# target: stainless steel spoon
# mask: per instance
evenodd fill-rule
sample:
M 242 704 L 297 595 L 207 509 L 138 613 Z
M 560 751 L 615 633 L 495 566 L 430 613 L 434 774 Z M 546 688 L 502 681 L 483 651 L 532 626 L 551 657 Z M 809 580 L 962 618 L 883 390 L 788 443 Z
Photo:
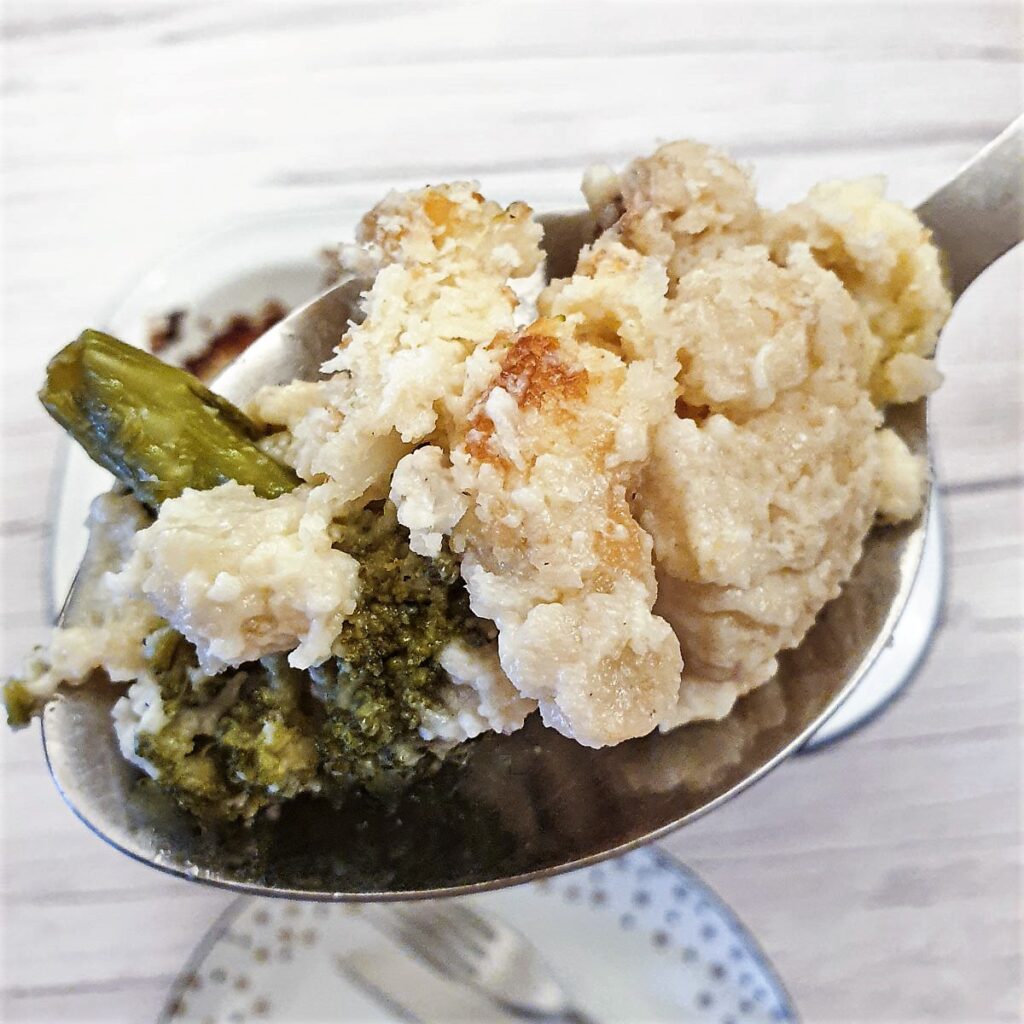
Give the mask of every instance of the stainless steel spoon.
M 46 709 L 43 721 L 45 749 L 52 776 L 69 806 L 98 835 L 128 855 L 170 873 L 251 893 L 320 900 L 378 900 L 445 895 L 509 885 L 616 854 L 682 826 L 747 787 L 797 748 L 854 688 L 885 645 L 906 600 L 919 563 L 925 528 L 924 520 L 871 533 L 854 576 L 797 649 L 784 655 L 777 678 L 744 699 L 729 717 L 595 751 L 565 739 L 535 721 L 511 737 L 486 737 L 472 745 L 468 760 L 415 787 L 393 807 L 358 798 L 338 809 L 313 799 L 294 802 L 253 832 L 220 841 L 200 834 L 188 817 L 137 785 L 138 774 L 118 753 L 109 715 L 117 688 L 98 685 L 71 690 Z M 917 210 L 947 255 L 954 296 L 1024 236 L 1020 118 Z M 243 398 L 260 385 L 313 377 L 355 310 L 359 282 L 337 287 L 293 313 L 245 353 L 216 383 L 228 397 Z M 588 213 L 542 216 L 551 275 L 568 274 L 593 227 Z M 923 402 L 893 411 L 891 422 L 915 452 L 927 452 L 927 413 Z M 70 622 L 88 598 L 88 559 L 65 613 Z

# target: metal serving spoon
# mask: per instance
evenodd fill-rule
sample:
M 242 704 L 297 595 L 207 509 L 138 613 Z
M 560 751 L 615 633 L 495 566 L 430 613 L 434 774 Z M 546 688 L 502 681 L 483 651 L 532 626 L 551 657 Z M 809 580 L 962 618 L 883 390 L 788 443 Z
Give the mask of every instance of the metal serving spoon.
M 861 562 L 839 598 L 828 605 L 800 647 L 784 655 L 776 679 L 749 695 L 721 722 L 695 724 L 602 750 L 589 750 L 542 727 L 536 718 L 512 737 L 487 736 L 470 745 L 466 762 L 450 764 L 390 805 L 358 797 L 338 809 L 311 797 L 283 806 L 277 819 L 221 840 L 199 834 L 189 817 L 137 784 L 138 774 L 119 754 L 109 714 L 118 689 L 102 684 L 70 690 L 47 708 L 42 722 L 50 772 L 67 803 L 92 830 L 127 855 L 173 874 L 256 894 L 327 900 L 375 900 L 446 895 L 508 885 L 603 858 L 664 835 L 744 789 L 795 750 L 855 687 L 889 638 L 913 582 L 923 547 L 925 519 L 870 533 Z M 1020 118 L 917 210 L 946 253 L 954 297 L 1024 235 L 1021 147 L 1022 125 Z M 237 400 L 261 385 L 313 377 L 355 310 L 359 283 L 337 286 L 289 316 L 240 357 L 217 381 L 218 390 Z M 580 246 L 590 239 L 593 225 L 586 212 L 542 216 L 551 276 L 570 274 Z M 914 451 L 927 453 L 927 412 L 922 402 L 892 411 L 891 422 Z M 70 623 L 87 603 L 88 557 L 65 612 Z

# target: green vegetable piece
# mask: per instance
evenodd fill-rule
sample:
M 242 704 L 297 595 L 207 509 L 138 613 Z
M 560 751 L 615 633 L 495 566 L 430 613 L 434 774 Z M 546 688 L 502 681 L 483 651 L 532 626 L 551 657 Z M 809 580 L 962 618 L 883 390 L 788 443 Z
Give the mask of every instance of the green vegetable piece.
M 444 754 L 420 738 L 419 729 L 425 711 L 441 708 L 441 695 L 450 682 L 437 661 L 446 644 L 457 638 L 473 646 L 488 643 L 494 627 L 473 615 L 454 555 L 446 548 L 433 560 L 411 552 L 408 535 L 390 501 L 377 501 L 333 524 L 332 541 L 359 561 L 362 590 L 357 608 L 347 619 L 330 659 L 304 673 L 290 667 L 282 653 L 211 676 L 201 672 L 193 645 L 167 625 L 146 639 L 148 670 L 160 689 L 165 721 L 156 732 L 137 734 L 135 751 L 151 765 L 157 785 L 206 825 L 250 819 L 262 809 L 310 791 L 340 801 L 361 788 L 383 797 L 435 768 Z
M 303 673 L 289 667 L 284 656 L 273 656 L 261 662 L 261 671 L 247 681 L 243 699 L 234 705 L 219 723 L 216 739 L 219 747 L 223 750 L 230 780 L 238 787 L 285 799 L 309 788 L 315 779 L 319 761 L 314 734 L 314 723 L 302 706 L 308 694 L 309 680 Z
M 407 530 L 398 523 L 395 506 L 388 500 L 354 512 L 335 525 L 334 543 L 359 561 L 361 590 L 358 606 L 346 620 L 333 649 L 334 658 L 310 670 L 316 694 L 328 712 L 318 737 L 323 773 L 329 780 L 355 782 L 373 789 L 385 789 L 411 775 L 427 748 L 417 732 L 425 711 L 439 708 L 439 698 L 449 679 L 437 661 L 444 647 L 457 637 L 472 646 L 483 645 L 493 636 L 491 625 L 473 615 L 455 558 L 446 546 L 436 559 L 427 559 L 410 550 Z
M 93 460 L 111 472 L 154 512 L 164 500 L 180 495 L 187 488 L 207 490 L 230 480 L 253 487 L 257 495 L 271 499 L 298 486 L 299 477 L 258 448 L 260 428 L 231 403 L 210 391 L 194 376 L 101 332 L 88 329 L 53 358 L 47 368 L 47 380 L 38 397 L 51 416 L 69 432 Z
M 205 823 L 250 819 L 261 808 L 296 795 L 314 784 L 318 765 L 314 722 L 302 704 L 308 702 L 308 676 L 289 667 L 284 656 L 276 655 L 215 676 L 206 676 L 199 670 L 194 647 L 169 627 L 162 627 L 147 640 L 150 670 L 159 685 L 165 720 L 159 731 L 136 736 L 136 752 L 156 770 L 156 783 L 185 808 Z
M 15 678 L 6 682 L 3 687 L 3 701 L 6 711 L 8 725 L 14 728 L 20 728 L 28 725 L 38 706 L 38 702 L 23 683 Z

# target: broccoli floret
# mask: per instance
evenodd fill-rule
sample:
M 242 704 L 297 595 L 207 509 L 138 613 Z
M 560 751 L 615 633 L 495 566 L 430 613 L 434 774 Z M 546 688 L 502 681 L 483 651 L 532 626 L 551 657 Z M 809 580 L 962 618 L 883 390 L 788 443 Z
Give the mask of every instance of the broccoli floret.
M 201 673 L 193 646 L 168 627 L 153 636 L 149 644 L 151 671 L 160 688 L 166 722 L 157 732 L 137 734 L 136 752 L 154 768 L 157 783 L 187 809 L 204 821 L 246 819 L 267 805 L 296 794 L 314 783 L 317 766 L 314 720 L 300 707 L 309 679 L 288 667 L 283 657 L 277 656 L 211 677 Z
M 283 654 L 210 678 L 200 672 L 193 647 L 168 627 L 149 643 L 152 674 L 159 683 L 168 721 L 156 734 L 139 734 L 136 751 L 158 771 L 158 783 L 203 820 L 249 818 L 263 807 L 311 790 L 340 798 L 354 785 L 380 794 L 407 782 L 437 763 L 436 752 L 418 732 L 425 710 L 440 708 L 440 695 L 450 681 L 437 661 L 442 650 L 454 637 L 476 646 L 493 639 L 493 625 L 473 616 L 455 557 L 446 549 L 434 560 L 412 552 L 392 502 L 376 502 L 334 525 L 334 543 L 360 562 L 360 599 L 335 642 L 333 657 L 304 673 L 289 668 Z
M 335 524 L 333 542 L 360 562 L 360 598 L 354 613 L 346 619 L 330 659 L 304 673 L 289 667 L 283 653 L 213 675 L 201 671 L 194 646 L 171 627 L 163 624 L 146 639 L 146 679 L 156 682 L 164 723 L 154 731 L 134 730 L 134 750 L 147 766 L 153 783 L 206 824 L 251 820 L 261 809 L 310 791 L 341 799 L 355 786 L 379 794 L 429 771 L 444 753 L 421 738 L 418 730 L 427 710 L 441 710 L 441 698 L 450 681 L 437 660 L 443 648 L 455 638 L 476 646 L 494 639 L 493 625 L 473 615 L 454 555 L 446 549 L 434 560 L 413 553 L 392 502 L 376 502 Z M 37 703 L 22 683 L 12 682 L 3 691 L 12 723 L 26 721 Z
M 28 689 L 22 681 L 15 679 L 10 679 L 3 685 L 3 702 L 5 706 L 8 725 L 15 728 L 20 728 L 28 725 L 32 717 L 41 707 L 40 703 Z
M 360 563 L 360 600 L 355 612 L 347 618 L 333 649 L 335 657 L 312 671 L 316 693 L 328 711 L 318 740 L 323 772 L 329 777 L 379 788 L 407 775 L 429 749 L 417 732 L 425 710 L 439 707 L 439 696 L 449 679 L 437 661 L 442 649 L 456 636 L 473 645 L 485 644 L 493 635 L 493 626 L 473 615 L 454 555 L 446 548 L 433 560 L 411 552 L 407 530 L 398 523 L 395 506 L 389 501 L 373 503 L 336 524 L 335 543 Z
M 238 784 L 282 798 L 290 797 L 311 787 L 316 777 L 318 762 L 314 721 L 302 708 L 303 696 L 309 691 L 309 678 L 288 666 L 283 655 L 264 659 L 257 677 L 246 682 L 239 700 L 222 718 L 217 731 L 217 742 L 224 751 L 229 775 Z
M 268 802 L 251 798 L 228 783 L 223 765 L 210 738 L 198 736 L 191 732 L 178 715 L 170 723 L 157 733 L 140 735 L 136 744 L 137 753 L 154 767 L 158 786 L 170 795 L 182 806 L 204 822 L 249 818 Z
M 318 746 L 323 773 L 336 784 L 344 785 L 354 783 L 374 789 L 386 788 L 407 778 L 429 748 L 418 732 L 422 709 L 431 705 L 428 697 L 418 697 L 413 688 L 403 690 L 390 687 L 387 677 L 358 680 L 359 673 L 351 673 L 343 661 L 334 659 L 312 672 L 317 684 L 317 692 L 328 711 L 318 736 Z

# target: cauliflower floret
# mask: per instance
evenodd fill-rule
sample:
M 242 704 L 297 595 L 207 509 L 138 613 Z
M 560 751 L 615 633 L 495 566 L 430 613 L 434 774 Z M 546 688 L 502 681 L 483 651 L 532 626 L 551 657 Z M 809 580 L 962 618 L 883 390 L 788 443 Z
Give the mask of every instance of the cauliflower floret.
M 419 732 L 422 738 L 429 741 L 460 742 L 490 731 L 508 734 L 522 728 L 527 716 L 538 708 L 535 701 L 522 697 L 502 670 L 495 644 L 474 648 L 461 641 L 451 641 L 440 654 L 439 663 L 451 679 L 452 685 L 440 697 L 444 710 L 429 709 L 423 712 Z
M 633 507 L 653 539 L 660 591 L 656 611 L 671 622 L 679 636 L 685 665 L 679 700 L 662 727 L 727 713 L 736 697 L 771 677 L 779 650 L 798 644 L 824 604 L 836 596 L 859 558 L 864 538 L 876 516 L 888 520 L 912 516 L 920 509 L 925 468 L 894 436 L 880 431 L 879 405 L 921 397 L 940 379 L 927 357 L 949 306 L 934 250 L 916 217 L 863 186 L 824 186 L 807 201 L 769 219 L 758 210 L 749 180 L 740 169 L 706 147 L 675 142 L 617 176 L 603 169 L 589 173 L 583 189 L 605 233 L 582 253 L 575 277 L 551 284 L 541 299 L 543 313 L 582 314 L 593 341 L 629 359 L 678 360 L 675 413 L 661 422 Z M 653 259 L 667 271 L 666 301 L 660 305 L 655 268 L 623 254 L 623 248 Z M 627 290 L 631 280 L 637 299 L 609 316 L 607 293 Z M 613 272 L 602 283 L 602 264 Z
M 360 231 L 361 242 L 380 255 L 382 266 L 363 301 L 364 319 L 345 334 L 335 355 L 322 366 L 329 380 L 261 389 L 248 408 L 255 417 L 288 430 L 272 443 L 274 452 L 293 465 L 305 480 L 325 484 L 316 500 L 329 501 L 336 515 L 353 501 L 384 496 L 392 470 L 403 455 L 434 432 L 449 403 L 457 403 L 462 392 L 467 356 L 501 330 L 511 330 L 518 298 L 508 284 L 509 278 L 529 276 L 541 262 L 540 229 L 523 203 L 504 209 L 480 196 L 471 183 L 455 183 L 401 195 L 393 192 L 364 219 Z
M 897 352 L 885 360 L 883 365 L 876 369 L 873 384 L 873 398 L 878 405 L 891 403 L 900 404 L 913 402 L 934 392 L 942 384 L 943 376 L 931 358 L 926 358 L 911 352 Z
M 380 251 L 385 263 L 445 265 L 457 273 L 480 272 L 502 279 L 528 277 L 540 263 L 539 245 L 542 228 L 531 219 L 532 210 L 526 203 L 516 202 L 504 209 L 480 195 L 477 182 L 454 182 L 405 193 L 391 192 L 364 216 L 357 231 L 357 240 L 372 251 Z
M 783 260 L 794 243 L 806 243 L 819 264 L 836 273 L 861 307 L 881 345 L 872 373 L 872 392 L 876 404 L 911 402 L 936 389 L 942 378 L 931 362 L 940 330 L 951 311 L 951 297 L 944 284 L 938 251 L 930 240 L 930 234 L 913 212 L 884 198 L 884 182 L 881 178 L 857 181 L 824 183 L 813 188 L 806 199 L 768 217 L 765 232 L 775 257 Z
M 77 581 L 81 586 L 89 581 L 89 600 L 72 603 L 63 626 L 54 629 L 46 646 L 33 652 L 21 677 L 6 685 L 5 694 L 10 719 L 21 725 L 34 710 L 52 698 L 61 684 L 80 685 L 96 670 L 102 669 L 114 683 L 135 679 L 145 667 L 144 639 L 160 621 L 155 611 L 140 593 L 110 585 L 114 574 L 126 562 L 138 531 L 147 526 L 151 517 L 133 497 L 117 493 L 105 493 L 93 500 L 88 520 L 90 544 Z
M 842 385 L 833 385 L 833 394 L 821 396 L 797 390 L 784 394 L 773 407 L 739 425 L 718 414 L 701 423 L 688 419 L 671 419 L 660 427 L 639 498 L 641 522 L 654 536 L 660 586 L 658 611 L 670 621 L 679 636 L 685 664 L 679 714 L 700 710 L 726 713 L 735 697 L 772 676 L 778 651 L 798 644 L 825 602 L 835 597 L 856 563 L 875 511 L 876 448 L 874 443 L 877 414 L 863 393 Z M 721 694 L 712 694 L 701 687 L 708 683 L 724 684 Z
M 429 445 L 418 449 L 403 458 L 396 467 L 391 482 L 390 498 L 396 504 L 398 521 L 410 531 L 409 547 L 418 554 L 433 558 L 441 552 L 442 538 L 450 534 L 468 508 L 469 499 L 453 486 L 447 455 L 438 446 Z
M 124 682 L 135 678 L 141 667 L 140 649 L 145 638 L 159 620 L 147 602 L 134 599 L 126 595 L 107 600 L 98 594 L 89 624 L 62 627 L 54 630 L 46 646 L 30 655 L 26 672 L 16 681 L 38 706 L 50 699 L 62 684 L 73 686 L 85 682 L 94 671 L 101 669 L 114 682 Z
M 866 382 L 877 345 L 858 310 L 835 277 L 821 270 L 809 257 L 805 248 L 794 247 L 787 267 L 773 265 L 764 246 L 737 248 L 699 266 L 682 280 L 671 312 L 680 361 L 680 400 L 695 411 L 724 414 L 738 421 L 770 407 L 784 391 L 801 386 L 813 375 L 846 379 L 853 385 Z
M 885 522 L 894 523 L 910 519 L 917 515 L 921 508 L 927 484 L 928 470 L 927 460 L 910 452 L 904 441 L 891 428 L 878 431 L 876 438 L 879 462 L 877 481 L 876 503 L 879 517 Z
M 326 659 L 347 615 L 355 609 L 359 586 L 357 561 L 331 545 L 330 520 L 309 502 L 309 488 L 303 487 L 274 499 L 258 498 L 251 489 L 230 481 L 209 491 L 188 490 L 163 504 L 156 523 L 137 534 L 134 551 L 125 568 L 110 584 L 126 593 L 143 593 L 160 613 L 196 647 L 201 667 L 210 674 L 277 652 L 289 651 L 289 664 L 304 669 Z
M 676 366 L 676 412 L 660 422 L 634 506 L 654 541 L 661 591 L 657 611 L 673 624 L 680 638 L 685 667 L 677 704 L 662 720 L 663 727 L 725 714 L 738 696 L 774 673 L 778 650 L 797 643 L 852 569 L 873 516 L 878 465 L 874 437 L 880 418 L 865 391 L 878 344 L 859 309 L 837 278 L 817 265 L 805 246 L 793 246 L 786 267 L 774 264 L 764 246 L 738 246 L 690 270 L 667 301 L 665 278 L 608 234 L 582 254 L 576 276 L 549 288 L 542 300 L 544 311 L 586 318 L 576 332 L 609 350 Z
M 678 370 L 678 341 L 669 318 L 667 302 L 668 278 L 664 266 L 656 260 L 624 245 L 607 232 L 598 241 L 582 250 L 573 277 L 552 281 L 540 296 L 538 306 L 543 316 L 572 316 L 577 323 L 576 332 L 578 338 L 621 355 L 628 360 L 650 360 L 658 370 L 675 374 Z
M 779 651 L 798 644 L 825 603 L 835 597 L 859 558 L 862 543 L 874 517 L 878 467 L 875 435 L 880 419 L 865 390 L 875 343 L 858 308 L 834 276 L 818 268 L 804 249 L 794 248 L 787 267 L 774 266 L 761 246 L 730 251 L 693 272 L 681 281 L 673 312 L 681 341 L 678 415 L 660 425 L 638 500 L 641 522 L 653 535 L 661 589 L 658 608 L 679 634 L 685 667 L 678 707 L 666 726 L 698 716 L 725 714 L 738 696 L 771 677 Z
M 137 753 L 139 735 L 158 733 L 167 723 L 168 719 L 158 682 L 150 674 L 146 673 L 139 677 L 115 703 L 111 710 L 115 733 L 122 756 L 152 778 L 156 778 L 160 775 L 157 768 Z
M 503 661 L 522 691 L 537 697 L 545 724 L 587 746 L 597 747 L 646 734 L 661 723 L 674 705 L 682 666 L 679 643 L 666 621 L 651 612 L 655 590 L 654 579 L 638 579 L 624 572 L 623 578 L 605 584 L 606 590 L 585 589 L 551 602 L 539 603 L 527 612 L 522 624 L 498 635 Z M 478 593 L 482 601 L 500 600 L 500 590 L 474 574 L 466 581 L 471 593 Z
M 855 506 L 864 510 L 860 518 L 868 525 L 873 514 L 875 459 L 874 434 L 878 415 L 868 401 L 854 389 L 835 384 L 830 395 L 816 395 L 801 391 L 786 392 L 772 408 L 737 424 L 718 413 L 701 422 L 687 418 L 671 418 L 660 425 L 639 497 L 642 524 L 653 533 L 659 566 L 683 579 L 748 588 L 768 573 L 779 571 L 804 571 L 817 564 L 829 538 Z
M 699 262 L 718 255 L 728 248 L 760 240 L 761 214 L 749 174 L 721 152 L 702 144 L 685 140 L 665 144 L 649 157 L 634 160 L 616 179 L 607 167 L 592 168 L 584 178 L 583 192 L 601 227 L 610 228 L 614 237 L 645 255 L 653 256 L 664 265 L 673 285 Z
M 463 436 L 451 452 L 453 485 L 471 499 L 470 508 L 452 534 L 453 549 L 463 552 L 462 572 L 474 611 L 498 625 L 500 664 L 521 694 L 538 701 L 545 723 L 589 746 L 600 746 L 649 732 L 675 700 L 681 666 L 677 642 L 666 622 L 650 613 L 656 593 L 649 538 L 635 521 L 627 503 L 648 444 L 637 445 L 672 405 L 672 379 L 644 361 L 629 365 L 607 350 L 577 340 L 573 333 L 581 318 L 539 320 L 508 341 L 499 372 L 481 394 Z

